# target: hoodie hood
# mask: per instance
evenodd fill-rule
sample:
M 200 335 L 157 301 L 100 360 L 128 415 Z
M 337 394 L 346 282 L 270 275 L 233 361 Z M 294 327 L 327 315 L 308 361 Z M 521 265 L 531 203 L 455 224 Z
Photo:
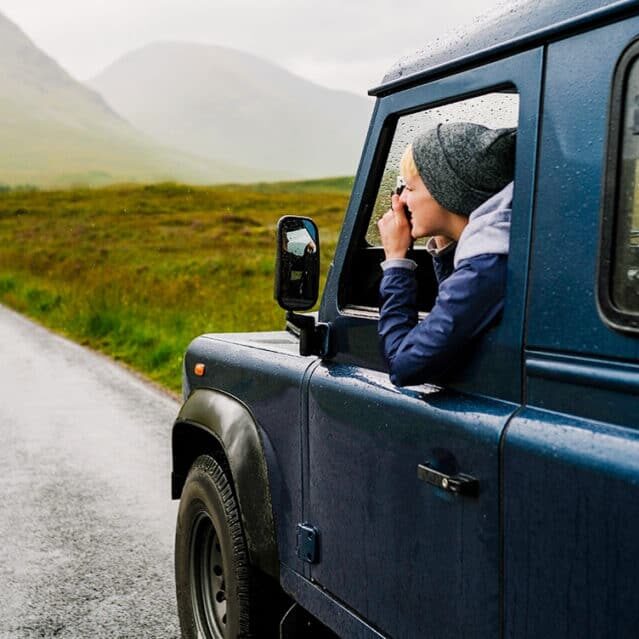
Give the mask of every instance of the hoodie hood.
M 481 255 L 488 254 L 508 254 L 512 203 L 514 185 L 511 181 L 507 186 L 484 202 L 470 214 L 468 223 L 459 237 L 454 257 L 454 268 L 456 269 L 461 261 Z

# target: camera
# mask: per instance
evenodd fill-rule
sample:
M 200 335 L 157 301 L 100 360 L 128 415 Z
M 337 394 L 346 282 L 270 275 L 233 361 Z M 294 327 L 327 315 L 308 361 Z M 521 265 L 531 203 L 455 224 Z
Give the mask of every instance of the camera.
M 396 182 L 396 188 L 392 192 L 392 194 L 397 194 L 398 196 L 402 193 L 406 186 L 405 182 L 401 176 L 398 176 Z M 407 206 L 404 205 L 404 209 L 405 215 L 409 224 L 412 229 L 411 217 L 411 213 Z

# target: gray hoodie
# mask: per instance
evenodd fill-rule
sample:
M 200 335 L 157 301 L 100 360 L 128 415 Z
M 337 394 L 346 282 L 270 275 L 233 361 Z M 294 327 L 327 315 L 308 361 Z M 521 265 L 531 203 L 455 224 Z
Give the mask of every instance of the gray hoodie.
M 461 233 L 455 250 L 454 263 L 456 269 L 462 260 L 484 254 L 508 254 L 512 203 L 514 184 L 512 182 L 482 204 L 470 214 L 468 224 Z

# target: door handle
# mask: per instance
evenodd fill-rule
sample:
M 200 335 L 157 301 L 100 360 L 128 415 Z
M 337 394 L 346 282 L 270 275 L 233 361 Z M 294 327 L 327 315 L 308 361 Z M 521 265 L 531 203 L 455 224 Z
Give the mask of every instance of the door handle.
M 464 474 L 448 475 L 432 468 L 427 465 L 421 464 L 417 468 L 417 476 L 428 483 L 453 493 L 465 496 L 477 497 L 479 493 L 479 481 L 471 476 Z

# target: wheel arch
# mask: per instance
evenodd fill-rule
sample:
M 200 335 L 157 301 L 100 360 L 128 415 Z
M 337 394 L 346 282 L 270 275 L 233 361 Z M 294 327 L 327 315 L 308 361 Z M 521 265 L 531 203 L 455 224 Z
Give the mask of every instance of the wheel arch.
M 265 437 L 248 408 L 238 399 L 220 391 L 211 389 L 196 389 L 183 405 L 173 427 L 172 440 L 173 469 L 172 476 L 172 497 L 176 500 L 180 497 L 189 469 L 197 457 L 203 454 L 209 454 L 229 472 L 240 509 L 251 563 L 264 572 L 279 580 L 279 563 L 276 533 L 264 441 Z

